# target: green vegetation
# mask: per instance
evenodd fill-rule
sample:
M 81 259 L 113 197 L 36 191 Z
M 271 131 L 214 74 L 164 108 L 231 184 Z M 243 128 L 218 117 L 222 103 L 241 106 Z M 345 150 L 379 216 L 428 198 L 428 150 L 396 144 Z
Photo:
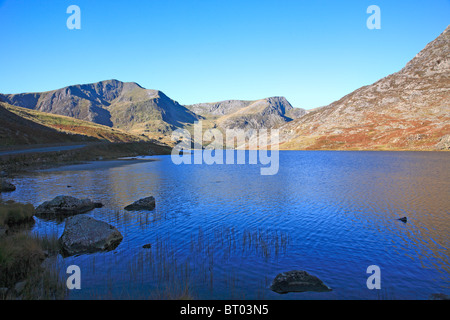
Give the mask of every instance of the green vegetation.
M 29 204 L 22 204 L 9 201 L 10 202 L 0 204 L 0 227 L 8 229 L 8 234 L 0 237 L 0 288 L 8 288 L 7 293 L 3 292 L 0 293 L 0 300 L 5 299 L 15 299 L 19 297 L 23 299 L 60 299 L 64 298 L 66 294 L 65 283 L 60 277 L 56 269 L 49 267 L 43 267 L 42 264 L 46 256 L 59 253 L 60 247 L 57 237 L 39 237 L 30 234 L 24 229 L 30 221 L 33 221 L 34 207 Z

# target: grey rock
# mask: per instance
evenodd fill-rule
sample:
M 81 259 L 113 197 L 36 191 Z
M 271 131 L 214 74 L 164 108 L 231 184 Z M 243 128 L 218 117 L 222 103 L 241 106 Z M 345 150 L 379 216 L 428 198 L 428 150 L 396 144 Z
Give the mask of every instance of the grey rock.
M 153 210 L 155 207 L 156 206 L 155 199 L 153 196 L 149 196 L 151 197 L 144 198 L 137 201 L 125 207 L 124 209 L 129 211 L 140 210 Z
M 26 281 L 23 281 L 16 283 L 14 287 L 14 290 L 17 295 L 21 295 L 23 291 L 24 290 L 27 283 Z
M 114 249 L 119 245 L 123 238 L 120 232 L 113 226 L 105 222 L 86 216 L 67 217 L 64 232 L 59 240 L 63 250 L 64 254 L 69 256 L 77 254 L 94 252 Z
M 270 289 L 275 292 L 283 294 L 291 292 L 303 292 L 307 291 L 322 292 L 328 292 L 333 290 L 325 285 L 320 279 L 315 276 L 309 274 L 308 272 L 295 270 L 278 274 L 272 283 Z
M 58 196 L 50 201 L 45 202 L 36 208 L 36 216 L 41 217 L 47 218 L 56 217 L 61 217 L 79 214 L 87 212 L 94 209 L 103 206 L 99 203 L 96 203 L 88 199 L 79 199 L 69 196 Z
M 6 181 L 2 179 L 0 179 L 0 192 L 11 192 L 16 190 L 16 187 L 12 184 L 11 183 Z
M 0 237 L 4 236 L 5 235 L 6 235 L 8 229 L 7 226 L 3 227 L 5 226 L 0 226 Z
M 450 300 L 450 296 L 442 293 L 439 293 L 435 294 L 431 294 L 429 300 Z

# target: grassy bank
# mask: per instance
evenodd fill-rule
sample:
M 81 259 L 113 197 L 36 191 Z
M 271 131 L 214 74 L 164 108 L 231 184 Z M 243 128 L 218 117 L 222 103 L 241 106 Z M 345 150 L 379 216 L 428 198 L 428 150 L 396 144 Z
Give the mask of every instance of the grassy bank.
M 43 267 L 42 264 L 46 258 L 59 252 L 59 243 L 57 237 L 38 237 L 29 233 L 28 228 L 31 219 L 34 223 L 33 216 L 35 211 L 33 206 L 29 204 L 22 204 L 11 202 L 0 203 L 0 228 L 7 232 L 0 234 L 0 300 L 17 299 L 63 299 L 66 295 L 66 290 L 64 281 L 60 278 L 57 268 Z

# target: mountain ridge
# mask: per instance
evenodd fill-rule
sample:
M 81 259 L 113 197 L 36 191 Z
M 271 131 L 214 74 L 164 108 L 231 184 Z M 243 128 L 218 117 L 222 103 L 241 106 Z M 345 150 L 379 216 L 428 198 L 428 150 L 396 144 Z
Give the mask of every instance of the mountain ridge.
M 195 121 L 204 119 L 210 122 L 215 127 L 226 128 L 257 128 L 278 126 L 306 113 L 304 109 L 294 109 L 284 97 L 273 97 L 252 101 L 230 100 L 214 103 L 200 103 L 195 105 L 185 106 L 170 98 L 160 90 L 146 89 L 134 82 L 123 82 L 113 79 L 88 84 L 74 85 L 50 91 L 14 94 L 0 94 L 0 101 L 16 106 L 54 114 L 66 116 L 124 130 L 134 134 L 144 134 L 150 137 L 158 136 L 166 136 L 175 129 L 191 126 Z M 259 105 L 259 115 L 254 110 Z M 242 111 L 246 108 L 247 112 Z
M 281 149 L 322 149 L 345 150 L 351 149 L 366 150 L 423 150 L 446 149 L 442 141 L 447 141 L 450 127 L 450 26 L 431 42 L 399 71 L 385 77 L 370 85 L 364 86 L 346 95 L 340 99 L 326 106 L 315 109 L 304 116 L 281 127 Z

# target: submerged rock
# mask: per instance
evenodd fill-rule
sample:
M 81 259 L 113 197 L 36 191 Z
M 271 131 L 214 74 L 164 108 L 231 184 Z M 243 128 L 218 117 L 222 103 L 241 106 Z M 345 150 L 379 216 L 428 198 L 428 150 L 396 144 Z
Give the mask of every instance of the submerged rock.
M 64 231 L 59 241 L 65 254 L 70 256 L 76 254 L 93 252 L 107 250 L 113 250 L 119 245 L 123 238 L 120 232 L 113 226 L 105 222 L 86 216 L 75 216 L 67 218 Z
M 437 293 L 435 294 L 431 294 L 429 298 L 429 300 L 450 300 L 450 296 L 442 293 Z
M 154 209 L 156 205 L 155 199 L 153 196 L 149 196 L 151 197 L 144 198 L 137 201 L 125 207 L 124 209 L 129 211 L 140 210 L 152 210 Z
M 278 274 L 272 283 L 270 289 L 275 292 L 282 294 L 293 292 L 304 292 L 308 291 L 321 292 L 328 292 L 333 290 L 325 285 L 320 279 L 315 276 L 311 275 L 305 271 L 299 271 L 291 271 Z
M 4 180 L 0 179 L 0 192 L 11 192 L 16 190 L 16 187 L 12 184 Z
M 58 196 L 50 201 L 45 202 L 36 208 L 36 216 L 41 217 L 54 217 L 67 216 L 79 214 L 84 213 L 89 211 L 103 206 L 101 203 L 95 203 L 88 199 L 79 199 L 69 196 Z

